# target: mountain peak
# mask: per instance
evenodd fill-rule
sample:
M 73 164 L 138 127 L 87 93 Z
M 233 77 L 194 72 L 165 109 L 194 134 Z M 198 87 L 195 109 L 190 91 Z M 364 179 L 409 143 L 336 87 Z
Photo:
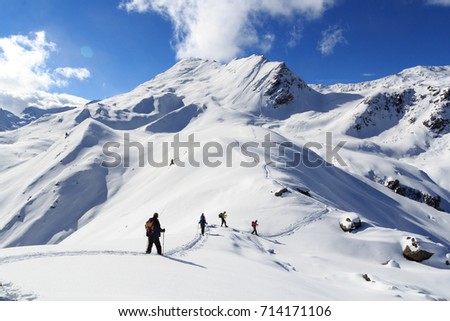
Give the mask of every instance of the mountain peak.
M 300 111 L 308 100 L 307 96 L 311 94 L 321 95 L 311 89 L 282 62 L 273 62 L 260 55 L 252 55 L 248 57 L 235 59 L 226 64 L 210 60 L 195 58 L 186 58 L 179 61 L 171 68 L 147 82 L 139 86 L 132 92 L 105 100 L 100 103 L 113 109 L 132 110 L 137 105 L 145 104 L 151 100 L 157 102 L 160 96 L 169 94 L 176 97 L 175 101 L 183 101 L 182 105 L 193 104 L 197 106 L 220 107 L 226 107 L 250 113 L 278 118 L 285 118 L 294 113 Z M 153 110 L 152 107 L 147 110 Z

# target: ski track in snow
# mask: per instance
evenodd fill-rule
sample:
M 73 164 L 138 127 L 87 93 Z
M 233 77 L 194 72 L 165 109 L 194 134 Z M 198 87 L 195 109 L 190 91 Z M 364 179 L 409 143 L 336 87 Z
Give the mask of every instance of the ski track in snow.
M 322 217 L 329 213 L 330 210 L 328 208 L 324 208 L 313 213 L 292 224 L 286 228 L 277 233 L 264 235 L 266 237 L 270 238 L 281 237 L 290 235 L 294 233 L 305 226 L 313 223 L 317 221 L 322 219 Z
M 147 255 L 143 252 L 125 251 L 115 251 L 111 250 L 93 251 L 85 251 L 81 250 L 79 251 L 72 251 L 50 252 L 40 252 L 28 254 L 12 256 L 8 256 L 0 259 L 0 265 L 13 263 L 33 259 L 45 258 L 60 257 L 66 257 L 85 256 L 108 255 L 134 256 Z
M 205 233 L 205 236 L 202 237 L 200 233 L 197 233 L 197 234 L 194 239 L 187 243 L 166 252 L 166 255 L 177 255 L 184 256 L 186 253 L 188 251 L 197 249 L 203 246 L 206 242 L 208 237 L 208 233 Z

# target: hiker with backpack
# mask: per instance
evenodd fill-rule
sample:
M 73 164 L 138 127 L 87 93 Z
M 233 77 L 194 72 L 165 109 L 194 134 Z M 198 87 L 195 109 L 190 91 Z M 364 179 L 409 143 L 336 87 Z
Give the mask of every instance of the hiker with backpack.
M 162 251 L 161 244 L 159 239 L 162 231 L 164 234 L 165 230 L 161 228 L 160 223 L 158 219 L 158 213 L 154 213 L 153 217 L 148 220 L 145 225 L 146 230 L 146 234 L 148 238 L 148 246 L 146 252 L 146 254 L 150 254 L 152 249 L 153 244 L 155 244 L 157 251 L 158 255 L 162 255 Z
M 199 223 L 201 228 L 201 235 L 203 236 L 205 231 L 205 227 L 207 224 L 206 219 L 204 213 L 202 213 L 200 219 Z
M 256 234 L 258 237 L 258 234 L 256 228 L 258 225 L 257 220 L 251 222 L 253 223 L 251 224 L 253 228 L 253 230 L 251 234 Z
M 221 218 L 221 228 L 225 223 L 225 227 L 228 227 L 225 218 L 226 220 L 227 215 L 225 210 L 223 213 L 222 211 L 219 215 L 219 218 Z

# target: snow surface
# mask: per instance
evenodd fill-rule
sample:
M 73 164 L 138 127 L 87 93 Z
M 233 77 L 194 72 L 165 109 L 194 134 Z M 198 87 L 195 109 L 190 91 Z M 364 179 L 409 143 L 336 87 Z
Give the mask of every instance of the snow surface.
M 446 99 L 444 93 L 450 82 L 450 67 L 416 67 L 377 81 L 359 84 L 324 86 L 308 86 L 282 63 L 268 61 L 262 56 L 252 56 L 225 64 L 197 59 L 183 59 L 166 72 L 122 95 L 69 108 L 44 112 L 25 125 L 5 129 L 0 135 L 0 205 L 0 299 L 7 300 L 449 300 L 450 265 L 445 264 L 450 255 L 450 185 L 449 181 L 450 137 L 446 126 L 438 132 L 423 124 L 435 113 L 445 110 Z M 230 149 L 229 158 L 212 158 L 223 162 L 219 167 L 208 167 L 202 160 L 202 147 L 190 156 L 184 149 L 177 161 L 187 162 L 185 167 L 169 166 L 168 161 L 174 157 L 171 149 L 164 167 L 151 166 L 135 155 L 139 150 L 135 146 L 128 166 L 104 167 L 102 161 L 112 161 L 102 151 L 103 144 L 114 141 L 123 144 L 126 133 L 132 142 L 153 143 L 155 160 L 160 162 L 163 143 L 172 143 L 176 134 L 185 142 L 191 133 L 202 146 L 208 143 L 241 146 L 248 142 L 263 142 L 267 133 L 278 146 L 284 142 L 292 143 L 281 156 L 272 149 L 271 163 L 263 162 L 268 153 L 261 147 L 248 149 L 262 160 L 251 167 L 239 166 L 241 162 L 251 163 L 252 158 L 238 147 Z M 167 229 L 163 239 L 165 256 L 146 255 L 145 221 L 155 212 L 159 213 L 162 227 Z M 397 194 L 383 185 L 388 178 L 397 179 L 404 185 L 441 198 L 442 211 Z M 434 254 L 430 260 L 419 263 L 406 260 L 401 253 L 407 237 L 413 237 Z M 293 167 L 281 166 L 293 157 L 294 150 L 323 164 L 313 168 L 303 163 Z M 340 219 L 357 215 L 362 221 L 361 229 L 345 234 L 339 226 Z M 341 141 L 347 141 L 339 152 L 346 165 L 335 159 L 327 159 L 326 151 L 334 148 Z M 205 213 L 209 225 L 205 236 L 201 238 L 197 224 L 201 213 Z M 218 213 L 227 210 L 229 228 L 220 227 Z M 256 219 L 260 236 L 251 235 L 251 221 Z M 188 164 L 189 156 L 200 162 L 198 167 Z M 321 143 L 322 148 L 312 147 L 309 142 Z M 287 191 L 278 197 L 274 194 L 283 189 Z M 327 140 L 327 132 L 332 132 L 332 141 Z

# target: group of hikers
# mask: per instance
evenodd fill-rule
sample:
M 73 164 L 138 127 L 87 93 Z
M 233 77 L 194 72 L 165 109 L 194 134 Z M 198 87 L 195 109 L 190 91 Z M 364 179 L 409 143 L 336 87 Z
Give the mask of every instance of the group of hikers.
M 146 233 L 148 240 L 148 244 L 146 252 L 148 254 L 150 254 L 154 243 L 157 250 L 158 255 L 162 255 L 162 249 L 161 245 L 160 240 L 161 233 L 165 233 L 165 229 L 161 227 L 160 223 L 158 219 L 159 215 L 158 213 L 154 213 L 153 217 L 149 218 L 145 225 Z M 198 223 L 201 229 L 201 235 L 204 236 L 207 223 L 204 213 L 202 213 L 200 217 L 199 223 Z M 224 224 L 228 228 L 226 221 L 227 216 L 226 211 L 219 213 L 219 217 L 221 220 L 221 228 Z M 256 227 L 258 226 L 257 220 L 252 221 L 251 225 L 253 229 L 252 234 L 258 235 Z

